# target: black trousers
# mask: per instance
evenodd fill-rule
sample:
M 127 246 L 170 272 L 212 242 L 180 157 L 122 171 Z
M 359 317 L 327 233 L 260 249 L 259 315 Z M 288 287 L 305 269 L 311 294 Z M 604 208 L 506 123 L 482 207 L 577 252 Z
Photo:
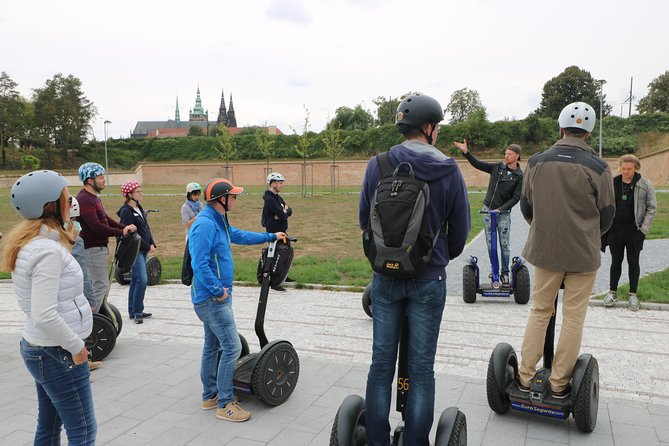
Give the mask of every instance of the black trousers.
M 617 290 L 619 280 L 621 275 L 623 258 L 626 252 L 630 285 L 630 293 L 636 293 L 640 274 L 640 270 L 639 259 L 645 236 L 640 230 L 617 231 L 613 230 L 609 232 L 607 239 L 611 254 L 612 260 L 610 271 L 610 290 Z

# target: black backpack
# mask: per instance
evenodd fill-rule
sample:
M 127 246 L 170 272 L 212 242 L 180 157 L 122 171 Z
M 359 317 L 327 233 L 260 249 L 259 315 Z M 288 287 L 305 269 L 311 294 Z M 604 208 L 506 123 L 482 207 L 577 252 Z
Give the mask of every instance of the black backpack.
M 418 277 L 425 267 L 430 262 L 436 237 L 431 233 L 429 219 L 429 188 L 427 183 L 415 178 L 412 165 L 407 162 L 400 163 L 396 168 L 392 168 L 388 151 L 376 156 L 380 171 L 380 179 L 377 184 L 371 204 L 368 226 L 363 233 L 363 246 L 365 254 L 375 272 L 385 276 L 404 279 Z
M 181 280 L 182 284 L 187 286 L 191 286 L 194 274 L 191 263 L 191 256 L 189 250 L 189 244 L 187 240 L 186 244 L 183 257 L 181 273 Z

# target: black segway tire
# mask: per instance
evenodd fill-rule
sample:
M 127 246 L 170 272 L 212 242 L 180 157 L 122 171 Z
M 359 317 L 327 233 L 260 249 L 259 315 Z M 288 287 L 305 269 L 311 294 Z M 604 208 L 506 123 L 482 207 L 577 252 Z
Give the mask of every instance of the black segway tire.
M 122 330 L 123 325 L 123 321 L 119 310 L 117 307 L 110 303 L 108 303 L 109 308 L 110 308 L 114 315 L 114 317 L 116 321 L 116 333 L 117 337 L 119 336 Z
M 249 355 L 250 351 L 249 345 L 248 342 L 244 336 L 240 333 L 238 333 L 239 335 L 240 340 L 241 344 L 241 352 L 239 358 L 240 359 L 245 356 Z
M 118 269 L 116 269 L 114 275 L 115 280 L 118 284 L 123 285 L 128 285 L 130 282 L 130 274 L 129 272 L 124 274 Z
M 596 426 L 598 411 L 599 387 L 599 381 L 598 362 L 594 357 L 590 357 L 579 385 L 575 399 L 573 402 L 574 407 L 573 412 L 573 416 L 578 429 L 583 432 L 588 433 L 592 432 Z M 577 365 L 575 368 L 575 372 L 579 365 L 577 361 Z
M 259 352 L 259 358 L 253 371 L 252 384 L 253 391 L 257 395 L 259 400 L 270 406 L 277 406 L 284 403 L 290 396 L 295 389 L 299 376 L 299 359 L 296 352 L 290 343 L 286 341 L 281 341 L 272 345 L 267 350 Z
M 526 265 L 521 265 L 515 273 L 514 301 L 518 304 L 527 304 L 530 299 L 530 275 L 529 270 Z
M 95 361 L 99 361 L 105 358 L 111 353 L 115 346 L 116 342 L 116 328 L 109 318 L 100 314 L 93 314 L 93 326 L 91 335 L 85 340 L 85 344 L 91 355 L 91 360 Z
M 160 261 L 156 256 L 151 256 L 146 259 L 147 282 L 147 286 L 153 286 L 159 284 L 161 279 L 162 271 L 162 266 Z
M 488 403 L 490 408 L 495 412 L 499 414 L 506 414 L 512 405 L 506 389 L 516 377 L 518 372 L 518 364 L 517 357 L 513 348 L 508 343 L 499 343 L 492 352 L 489 363 L 486 386 Z
M 362 298 L 362 306 L 365 313 L 371 318 L 372 318 L 372 304 L 371 295 L 372 283 L 371 283 L 366 286 L 366 287 L 363 293 Z
M 442 412 L 438 424 L 435 441 L 435 446 L 467 446 L 467 433 L 466 418 L 465 414 L 456 407 L 450 407 Z
M 468 264 L 463 267 L 463 299 L 465 303 L 475 303 L 477 296 L 477 287 L 476 272 L 474 267 Z
M 330 439 L 330 446 L 363 446 L 367 445 L 367 440 L 365 422 L 365 399 L 358 395 L 349 395 L 344 400 L 339 408 L 333 423 Z

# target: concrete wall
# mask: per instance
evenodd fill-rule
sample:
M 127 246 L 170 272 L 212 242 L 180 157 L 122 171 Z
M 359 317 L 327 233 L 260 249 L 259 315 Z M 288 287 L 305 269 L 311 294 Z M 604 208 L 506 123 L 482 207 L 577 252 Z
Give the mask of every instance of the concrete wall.
M 109 183 L 111 188 L 109 192 L 116 193 L 119 186 L 125 181 L 134 180 L 147 185 L 163 185 L 186 184 L 194 180 L 203 184 L 214 177 L 225 177 L 243 186 L 264 185 L 267 174 L 267 162 L 262 162 L 230 163 L 228 170 L 223 163 L 175 164 L 142 164 L 133 172 L 110 173 Z M 669 186 L 669 148 L 641 158 L 641 174 L 658 186 Z M 340 187 L 361 185 L 368 160 L 348 161 L 337 161 L 336 170 Z M 327 187 L 331 186 L 332 170 L 331 161 L 308 161 L 306 169 L 307 185 Z M 270 171 L 277 171 L 283 174 L 288 184 L 295 185 L 301 184 L 303 165 L 298 161 L 270 162 Z M 468 187 L 487 187 L 489 175 L 475 169 L 464 159 L 457 159 Z M 14 176 L 0 176 L 0 187 L 10 187 L 20 174 Z M 608 158 L 607 161 L 615 176 L 618 171 L 617 158 Z M 76 175 L 66 175 L 70 185 L 77 186 L 81 184 Z M 520 165 L 525 168 L 526 160 L 522 160 Z

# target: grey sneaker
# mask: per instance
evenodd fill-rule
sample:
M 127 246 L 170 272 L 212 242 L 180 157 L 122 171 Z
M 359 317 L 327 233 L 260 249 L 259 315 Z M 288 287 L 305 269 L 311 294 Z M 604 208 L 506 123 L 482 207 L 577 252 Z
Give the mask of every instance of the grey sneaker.
M 628 308 L 632 311 L 638 311 L 640 307 L 640 304 L 636 295 L 637 294 L 630 293 L 629 296 L 628 304 Z
M 609 291 L 609 292 L 603 300 L 603 306 L 608 307 L 613 306 L 613 305 L 617 300 L 617 295 L 616 291 Z

